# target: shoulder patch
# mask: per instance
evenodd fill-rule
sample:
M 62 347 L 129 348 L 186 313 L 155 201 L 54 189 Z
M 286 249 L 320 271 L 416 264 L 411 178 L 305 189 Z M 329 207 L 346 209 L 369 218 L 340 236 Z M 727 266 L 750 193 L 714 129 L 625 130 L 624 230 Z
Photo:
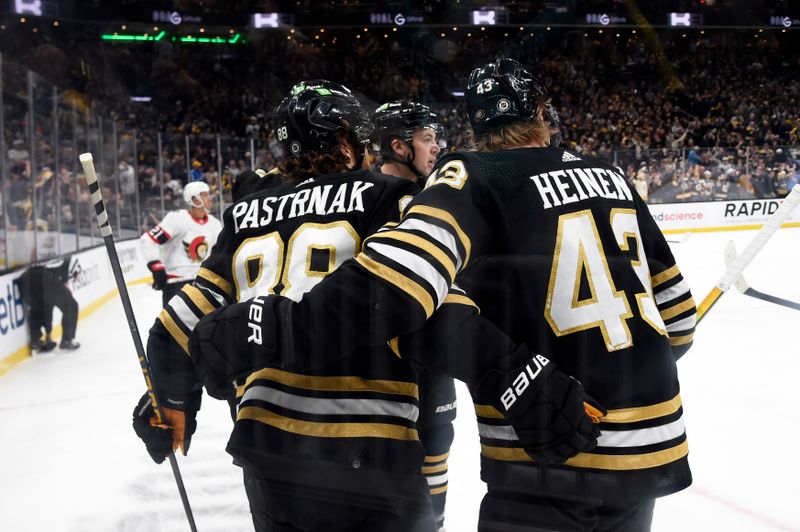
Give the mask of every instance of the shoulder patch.
M 399 213 L 402 215 L 402 214 L 405 210 L 407 206 L 413 198 L 413 195 L 405 195 L 398 200 Z
M 468 174 L 463 160 L 454 159 L 444 164 L 435 172 L 431 174 L 426 183 L 425 188 L 440 184 L 445 184 L 458 190 L 462 188 L 468 178 Z

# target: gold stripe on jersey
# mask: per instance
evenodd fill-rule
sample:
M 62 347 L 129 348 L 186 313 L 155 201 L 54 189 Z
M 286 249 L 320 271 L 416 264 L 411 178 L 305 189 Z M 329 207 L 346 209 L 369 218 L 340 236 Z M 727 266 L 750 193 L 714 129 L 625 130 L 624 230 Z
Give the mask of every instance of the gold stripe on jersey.
M 430 494 L 432 495 L 436 495 L 447 492 L 448 487 L 447 485 L 443 485 L 445 486 L 430 489 Z
M 675 461 L 688 455 L 688 443 L 685 439 L 681 444 L 671 448 L 648 453 L 629 455 L 604 455 L 592 453 L 581 453 L 566 461 L 566 465 L 585 468 L 616 470 L 632 470 L 658 467 Z
M 246 380 L 245 388 L 256 380 L 261 379 L 271 380 L 286 385 L 307 390 L 324 391 L 369 392 L 373 392 L 397 395 L 404 395 L 418 399 L 418 388 L 416 384 L 407 382 L 384 380 L 373 380 L 356 377 L 330 376 L 311 376 L 293 373 L 273 368 L 266 368 L 252 373 Z
M 666 321 L 687 311 L 695 308 L 694 300 L 690 297 L 689 299 L 660 311 L 663 320 Z
M 420 249 L 435 259 L 448 273 L 451 282 L 455 278 L 456 272 L 456 265 L 448 255 L 435 245 L 429 241 L 417 235 L 400 231 L 387 231 L 375 234 L 372 240 L 379 238 L 386 238 L 404 242 Z
M 374 274 L 395 286 L 415 299 L 420 304 L 426 315 L 429 319 L 436 307 L 431 296 L 427 290 L 411 279 L 392 269 L 387 266 L 376 261 L 365 254 L 361 253 L 356 257 L 356 261 L 369 271 Z
M 533 462 L 533 458 L 524 451 L 524 449 L 516 447 L 502 447 L 492 446 L 481 443 L 481 455 L 487 458 L 503 461 Z
M 647 406 L 608 410 L 608 414 L 601 419 L 602 423 L 629 423 L 648 420 L 673 414 L 682 406 L 681 397 L 677 395 L 673 398 L 664 402 Z M 478 417 L 490 419 L 504 419 L 505 417 L 494 407 L 490 405 L 481 405 L 475 404 L 475 412 Z
M 432 217 L 437 219 L 445 223 L 451 227 L 457 235 L 465 251 L 465 256 L 462 261 L 462 270 L 466 267 L 470 257 L 471 249 L 471 242 L 469 238 L 452 215 L 445 210 L 423 205 L 414 205 L 406 212 L 404 218 L 406 218 L 416 213 Z
M 425 456 L 424 461 L 424 462 L 429 463 L 442 462 L 440 461 L 446 460 L 449 456 L 449 451 L 445 453 L 440 455 L 430 456 Z
M 180 328 L 169 313 L 165 307 L 160 313 L 158 317 L 169 333 L 173 338 L 181 347 L 185 353 L 189 354 L 188 345 L 188 337 Z
M 237 421 L 246 420 L 251 420 L 263 423 L 287 432 L 308 436 L 328 438 L 344 438 L 365 437 L 412 441 L 418 440 L 418 434 L 416 430 L 398 425 L 383 423 L 321 422 L 311 422 L 285 417 L 265 409 L 251 406 L 240 408 L 237 417 Z
M 182 290 L 202 313 L 203 316 L 213 312 L 216 308 L 200 290 L 195 285 L 187 284 L 182 289 Z
M 601 419 L 602 423 L 629 423 L 648 420 L 673 414 L 679 410 L 682 405 L 680 396 L 677 395 L 673 398 L 664 402 L 647 406 L 608 410 L 608 414 Z
M 683 336 L 671 336 L 669 340 L 671 346 L 679 346 L 687 344 L 693 342 L 693 338 L 694 334 L 690 334 Z
M 441 464 L 433 466 L 423 466 L 421 469 L 423 474 L 427 475 L 428 474 L 438 473 L 443 472 L 448 470 L 448 465 L 446 462 Z M 427 456 L 426 459 L 427 462 Z
M 229 297 L 234 298 L 234 293 L 231 284 L 222 277 L 207 268 L 201 267 L 197 273 L 197 277 L 201 278 L 211 283 L 218 288 Z
M 480 309 L 476 303 L 472 299 L 467 296 L 459 294 L 455 294 L 451 292 L 445 298 L 443 304 L 459 304 L 474 307 L 480 315 Z
M 503 419 L 506 417 L 501 413 L 494 407 L 490 405 L 483 405 L 475 404 L 474 406 L 476 414 L 479 417 L 494 419 Z
M 399 349 L 399 337 L 396 337 L 388 341 L 388 345 L 391 350 L 398 358 L 402 358 L 402 356 Z
M 678 267 L 679 266 L 675 265 L 666 270 L 655 275 L 651 276 L 651 283 L 653 288 L 681 274 Z
M 671 448 L 648 453 L 621 455 L 607 455 L 592 453 L 581 453 L 567 460 L 564 465 L 580 468 L 614 470 L 634 470 L 658 467 L 678 460 L 688 455 L 688 442 L 684 440 L 683 442 Z M 491 446 L 481 443 L 481 455 L 494 460 L 528 462 L 535 461 L 521 448 L 512 448 Z

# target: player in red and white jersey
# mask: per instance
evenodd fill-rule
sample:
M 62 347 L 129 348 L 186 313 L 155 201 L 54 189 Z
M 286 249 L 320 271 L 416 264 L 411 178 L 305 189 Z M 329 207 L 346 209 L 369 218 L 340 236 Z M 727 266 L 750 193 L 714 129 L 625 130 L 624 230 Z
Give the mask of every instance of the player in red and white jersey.
M 192 182 L 184 187 L 183 196 L 189 208 L 169 212 L 159 224 L 140 237 L 142 253 L 153 276 L 153 288 L 162 291 L 162 301 L 164 305 L 187 283 L 194 279 L 202 263 L 215 243 L 222 227 L 220 221 L 208 212 L 212 202 L 208 185 L 203 182 Z

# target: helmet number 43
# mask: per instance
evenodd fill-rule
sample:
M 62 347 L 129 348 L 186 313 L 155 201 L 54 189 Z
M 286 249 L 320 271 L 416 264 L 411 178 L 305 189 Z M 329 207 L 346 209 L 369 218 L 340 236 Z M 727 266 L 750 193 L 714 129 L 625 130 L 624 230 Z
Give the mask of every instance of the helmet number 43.
M 486 92 L 490 92 L 493 88 L 493 79 L 484 79 L 476 88 L 476 94 L 482 94 Z

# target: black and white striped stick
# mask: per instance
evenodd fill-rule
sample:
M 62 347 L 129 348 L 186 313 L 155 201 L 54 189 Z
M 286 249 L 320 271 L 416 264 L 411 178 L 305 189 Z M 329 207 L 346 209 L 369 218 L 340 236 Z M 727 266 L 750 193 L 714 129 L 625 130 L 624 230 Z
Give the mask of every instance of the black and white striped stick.
M 100 230 L 111 264 L 117 286 L 123 306 L 147 388 L 147 392 L 151 400 L 156 418 L 159 424 L 163 424 L 164 415 L 153 388 L 151 374 L 138 328 L 114 243 L 112 232 L 93 162 L 93 157 L 91 153 L 84 153 L 79 156 L 91 196 Z M 188 521 L 192 532 L 197 531 L 193 515 L 174 453 L 170 452 L 168 456 Z

